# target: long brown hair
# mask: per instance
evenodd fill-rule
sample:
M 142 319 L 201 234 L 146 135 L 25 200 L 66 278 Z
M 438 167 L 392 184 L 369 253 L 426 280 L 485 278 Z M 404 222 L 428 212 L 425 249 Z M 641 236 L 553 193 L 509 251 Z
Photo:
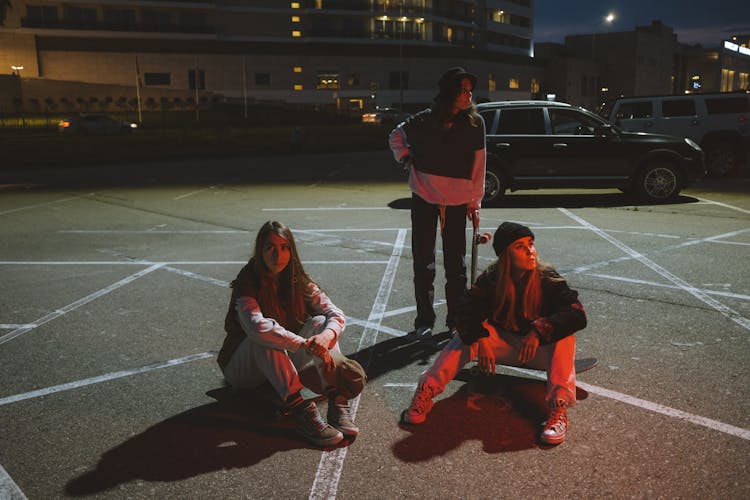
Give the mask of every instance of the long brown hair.
M 469 123 L 473 127 L 477 127 L 479 123 L 479 117 L 476 106 L 472 98 L 470 107 L 461 111 L 455 115 L 452 114 L 454 103 L 463 90 L 460 85 L 450 91 L 446 92 L 442 92 L 435 97 L 434 103 L 431 107 L 432 112 L 440 125 L 449 122 L 458 120 L 462 116 L 467 116 Z
M 506 248 L 500 255 L 492 271 L 497 273 L 497 283 L 495 293 L 496 306 L 492 316 L 493 320 L 507 330 L 518 331 L 517 313 L 526 320 L 532 321 L 540 317 L 543 303 L 542 283 L 541 276 L 544 271 L 551 269 L 551 266 L 537 258 L 535 268 L 522 274 L 519 280 L 514 280 L 511 260 Z
M 255 240 L 254 255 L 250 260 L 253 273 L 252 280 L 257 292 L 256 298 L 264 316 L 273 318 L 286 329 L 297 332 L 306 319 L 307 313 L 305 300 L 309 293 L 308 288 L 312 280 L 305 271 L 300 260 L 293 234 L 287 226 L 277 221 L 268 221 L 259 230 Z M 264 245 L 272 233 L 286 240 L 290 248 L 290 260 L 287 266 L 275 277 L 267 268 L 262 257 Z

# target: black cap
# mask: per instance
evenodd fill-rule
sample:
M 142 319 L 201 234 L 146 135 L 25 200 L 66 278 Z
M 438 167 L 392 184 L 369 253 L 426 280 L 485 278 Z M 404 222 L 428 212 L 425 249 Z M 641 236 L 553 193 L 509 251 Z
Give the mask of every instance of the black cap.
M 458 94 L 461 87 L 461 82 L 464 78 L 468 78 L 471 82 L 472 90 L 476 87 L 477 81 L 476 75 L 469 73 L 462 67 L 454 67 L 449 69 L 443 74 L 438 83 L 439 89 L 439 94 L 433 99 L 436 101 L 443 100 L 452 102 Z
M 493 238 L 493 248 L 498 256 L 512 243 L 517 240 L 524 237 L 530 237 L 534 238 L 533 232 L 526 226 L 512 222 L 503 222 L 497 229 Z

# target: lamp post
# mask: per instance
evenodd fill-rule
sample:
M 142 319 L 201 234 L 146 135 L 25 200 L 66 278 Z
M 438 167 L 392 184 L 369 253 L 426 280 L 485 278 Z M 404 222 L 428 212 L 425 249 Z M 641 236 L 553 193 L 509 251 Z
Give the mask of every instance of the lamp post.
M 25 129 L 25 119 L 23 101 L 22 85 L 21 72 L 24 68 L 23 66 L 12 65 L 11 68 L 15 73 L 18 79 L 18 87 L 20 106 L 20 110 L 22 125 Z

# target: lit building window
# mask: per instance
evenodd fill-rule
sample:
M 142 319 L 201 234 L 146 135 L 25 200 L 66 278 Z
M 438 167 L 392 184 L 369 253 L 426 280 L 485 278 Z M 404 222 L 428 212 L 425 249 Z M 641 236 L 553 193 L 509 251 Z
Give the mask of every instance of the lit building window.
M 538 93 L 540 88 L 539 82 L 536 78 L 532 78 L 530 84 L 530 91 L 533 93 Z
M 316 89 L 339 89 L 339 73 L 332 71 L 322 71 L 317 74 L 317 80 Z
M 297 30 L 293 30 L 291 33 L 291 36 L 294 37 L 301 37 L 301 31 Z
M 508 82 L 508 88 L 513 89 L 519 89 L 519 80 L 516 78 L 510 78 Z
M 495 22 L 499 23 L 510 24 L 510 15 L 506 13 L 502 10 L 495 11 L 490 11 L 490 19 Z
M 295 91 L 299 91 L 303 90 L 303 85 L 301 84 L 294 84 L 293 88 Z
M 497 90 L 497 82 L 496 77 L 494 73 L 490 73 L 489 75 L 488 82 L 488 91 L 493 92 Z
M 303 68 L 299 66 L 295 66 L 293 69 L 293 72 L 296 73 L 302 73 L 303 69 Z
M 721 74 L 721 86 L 720 90 L 723 92 L 729 92 L 734 90 L 734 70 L 726 69 L 722 69 Z
M 291 2 L 291 8 L 294 9 L 299 9 L 300 7 L 300 3 L 298 2 Z
M 300 21 L 300 16 L 292 16 L 291 19 L 292 22 L 295 23 L 299 23 Z
M 748 87 L 749 75 L 748 73 L 741 73 L 743 72 L 739 73 L 739 77 L 738 88 L 741 89 L 747 89 Z

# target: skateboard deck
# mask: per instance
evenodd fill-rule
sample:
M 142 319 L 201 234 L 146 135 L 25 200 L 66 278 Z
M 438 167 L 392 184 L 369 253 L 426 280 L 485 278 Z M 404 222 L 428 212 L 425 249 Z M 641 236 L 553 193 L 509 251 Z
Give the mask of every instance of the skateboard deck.
M 594 357 L 589 357 L 587 358 L 582 358 L 574 360 L 575 371 L 577 374 L 590 370 L 598 365 L 598 359 Z M 534 375 L 544 375 L 544 371 L 524 366 L 517 366 L 498 364 L 497 366 L 507 367 L 509 370 L 525 372 L 528 372 Z M 472 375 L 476 375 L 481 374 L 477 364 L 469 369 Z
M 598 358 L 590 357 L 586 358 L 575 359 L 574 364 L 576 373 L 581 373 L 589 370 L 595 367 L 598 363 Z M 544 373 L 544 371 L 524 366 L 516 367 L 511 366 L 510 368 L 517 368 L 534 372 Z M 504 364 L 499 366 L 505 366 Z

